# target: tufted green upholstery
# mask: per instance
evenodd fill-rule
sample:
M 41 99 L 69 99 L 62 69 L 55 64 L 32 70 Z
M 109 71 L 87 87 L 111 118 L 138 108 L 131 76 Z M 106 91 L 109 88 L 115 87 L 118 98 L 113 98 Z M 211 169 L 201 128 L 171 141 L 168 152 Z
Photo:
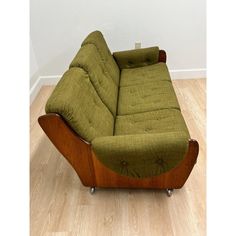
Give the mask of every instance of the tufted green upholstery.
M 114 171 L 122 175 L 126 175 L 137 178 L 142 178 L 159 175 L 175 167 L 182 159 L 186 153 L 188 145 L 188 140 L 189 136 L 184 132 L 167 132 L 165 133 L 142 134 L 134 135 L 120 135 L 109 137 L 105 137 L 95 138 L 92 142 L 92 148 L 101 162 Z
M 182 131 L 188 134 L 188 130 L 187 128 L 180 110 L 174 109 L 163 109 L 149 112 L 139 113 L 130 115 L 118 116 L 116 117 L 115 126 L 115 135 L 120 135 L 141 134 L 159 133 L 174 132 L 180 132 Z
M 149 82 L 160 81 L 164 80 L 165 81 L 171 81 L 168 69 L 165 63 L 160 62 L 156 64 L 143 67 L 136 68 L 130 69 L 123 69 L 121 73 L 120 87 L 140 84 L 144 84 Z
M 172 85 L 169 72 L 165 63 L 157 62 L 159 49 L 155 47 L 146 49 L 126 51 L 114 53 L 118 67 L 100 31 L 95 31 L 88 35 L 82 44 L 81 48 L 71 63 L 69 70 L 65 73 L 48 100 L 46 107 L 46 113 L 54 112 L 60 114 L 77 134 L 87 141 L 91 142 L 93 150 L 100 161 L 106 166 L 119 174 L 137 178 L 144 178 L 159 175 L 175 167 L 184 157 L 188 148 L 189 133 L 181 113 L 179 105 Z
M 83 46 L 87 44 L 93 44 L 97 49 L 103 61 L 106 68 L 107 73 L 110 74 L 111 77 L 117 85 L 119 85 L 120 73 L 120 71 L 107 45 L 101 32 L 97 31 L 93 31 L 95 32 L 90 33 L 87 37 L 82 43 L 82 47 Z
M 77 68 L 71 68 L 70 70 L 66 71 L 62 78 L 58 84 L 47 102 L 46 107 L 46 113 L 57 113 L 61 115 L 67 122 L 71 127 L 76 132 L 85 140 L 90 141 L 96 137 L 103 136 L 108 136 L 113 135 L 114 118 L 110 112 L 105 105 L 104 105 L 94 89 L 90 81 L 87 73 L 83 69 Z
M 125 87 L 121 87 L 119 92 L 118 111 L 118 115 L 122 115 L 138 113 L 143 112 L 152 111 L 160 109 L 164 109 L 173 108 L 180 109 L 172 84 L 168 81 L 157 81 L 159 82 L 148 83 L 144 84 Z
M 118 92 L 118 87 L 115 83 L 105 71 L 104 65 L 100 56 L 96 48 L 93 44 L 87 44 L 82 47 L 81 48 L 74 59 L 71 64 L 75 66 L 83 68 L 88 74 L 91 81 L 94 87 L 102 101 L 103 101 L 115 117 L 116 113 L 117 102 Z
M 112 53 L 120 69 L 127 69 L 132 68 L 141 67 L 149 65 L 155 64 L 158 62 L 159 52 L 159 48 L 157 47 L 152 47 L 148 48 L 138 49 L 124 51 Z

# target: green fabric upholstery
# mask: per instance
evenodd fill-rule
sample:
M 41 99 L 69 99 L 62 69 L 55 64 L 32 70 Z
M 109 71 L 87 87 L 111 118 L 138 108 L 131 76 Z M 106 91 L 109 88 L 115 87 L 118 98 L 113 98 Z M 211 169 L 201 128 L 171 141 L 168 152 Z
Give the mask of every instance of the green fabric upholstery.
M 114 135 L 120 135 L 143 134 L 157 133 L 176 132 L 180 132 L 182 131 L 188 134 L 188 130 L 180 110 L 174 109 L 165 109 L 149 112 L 140 113 L 129 115 L 117 116 L 115 122 L 115 130 Z
M 124 175 L 137 178 L 142 178 L 154 176 L 157 176 L 177 166 L 184 157 L 188 148 L 188 140 L 189 136 L 184 132 L 166 132 L 168 133 L 163 133 L 131 135 L 120 135 L 116 136 L 95 138 L 92 142 L 92 148 L 99 160 L 106 166 L 115 172 Z
M 141 67 L 149 65 L 155 64 L 158 62 L 159 54 L 159 48 L 157 47 L 152 47 L 148 48 L 138 49 L 123 51 L 113 53 L 113 55 L 120 69 L 125 69 L 132 68 Z
M 100 54 L 101 57 L 104 63 L 106 70 L 106 72 L 110 74 L 111 77 L 117 85 L 119 85 L 120 73 L 120 72 L 119 68 L 114 59 L 107 45 L 101 32 L 99 31 L 95 31 L 91 33 L 90 33 L 82 43 L 82 47 L 83 46 L 87 44 L 94 44 Z
M 72 64 L 82 68 L 87 72 L 92 83 L 99 96 L 112 113 L 114 117 L 116 114 L 117 103 L 118 91 L 118 87 L 115 83 L 105 71 L 104 65 L 100 56 L 96 48 L 93 44 L 87 44 L 82 47 L 81 48 L 72 62 Z
M 144 84 L 148 82 L 161 81 L 171 81 L 169 72 L 167 67 L 165 63 L 160 62 L 160 63 L 155 64 L 143 67 L 136 68 L 130 69 L 123 69 L 121 72 L 120 86 L 127 86 L 140 84 Z
M 50 97 L 46 105 L 46 113 L 57 113 L 61 115 L 72 129 L 84 139 L 92 144 L 92 148 L 99 160 L 107 167 L 119 174 L 136 178 L 144 178 L 159 175 L 170 170 L 178 165 L 184 157 L 188 148 L 189 133 L 179 107 L 166 63 L 158 63 L 159 47 L 119 52 L 115 52 L 113 57 L 100 31 L 95 31 L 88 35 L 82 44 L 81 48 L 71 63 L 70 68 L 63 76 Z M 121 74 L 117 62 L 121 69 Z
M 119 93 L 118 110 L 118 115 L 124 115 L 137 113 L 157 110 L 162 109 L 169 109 L 171 108 L 180 109 L 173 87 L 171 83 L 167 81 L 160 81 L 155 83 L 148 83 L 141 85 L 137 85 L 125 87 L 120 87 Z
M 65 73 L 60 81 L 57 85 L 52 94 L 47 102 L 46 107 L 46 113 L 57 113 L 61 115 L 67 122 L 75 132 L 79 134 L 82 138 L 89 142 L 90 142 L 96 137 L 113 135 L 114 119 L 111 113 L 103 103 L 100 99 L 95 90 L 89 79 L 88 75 L 85 71 L 80 68 L 72 68 L 65 72 Z

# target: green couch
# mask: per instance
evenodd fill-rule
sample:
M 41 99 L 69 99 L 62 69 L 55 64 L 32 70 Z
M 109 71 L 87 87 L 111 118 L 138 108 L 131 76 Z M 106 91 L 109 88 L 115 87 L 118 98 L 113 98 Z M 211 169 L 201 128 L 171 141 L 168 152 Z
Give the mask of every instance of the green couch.
M 100 31 L 96 31 L 89 34 L 83 42 L 79 51 L 64 74 L 51 95 L 46 105 L 46 114 L 59 114 L 65 122 L 81 140 L 88 144 L 100 163 L 120 176 L 139 179 L 151 178 L 170 171 L 181 163 L 188 152 L 190 136 L 181 112 L 166 63 L 159 60 L 161 51 L 158 47 L 154 47 L 111 53 Z

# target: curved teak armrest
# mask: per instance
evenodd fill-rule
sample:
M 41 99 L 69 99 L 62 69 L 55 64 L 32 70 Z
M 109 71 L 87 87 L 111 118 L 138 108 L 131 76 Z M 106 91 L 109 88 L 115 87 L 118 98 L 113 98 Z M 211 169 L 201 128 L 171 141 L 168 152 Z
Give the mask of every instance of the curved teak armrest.
M 183 160 L 188 148 L 188 142 L 189 136 L 186 132 L 182 132 L 177 132 L 155 133 L 130 135 L 122 135 L 101 137 L 95 138 L 92 142 L 92 149 L 100 161 L 111 170 L 121 175 L 137 178 L 144 178 L 156 176 L 169 171 L 178 165 Z
M 155 188 L 162 189 L 171 188 L 169 189 L 180 188 L 183 186 L 191 172 L 196 162 L 199 150 L 198 141 L 191 139 L 189 140 L 188 149 L 183 160 L 174 168 L 169 171 L 157 176 L 139 179 L 120 175 L 108 168 L 100 162 L 96 155 L 92 150 L 91 145 L 78 136 L 67 124 L 61 116 L 55 113 L 51 113 L 39 117 L 38 121 L 40 125 L 49 138 L 56 147 L 69 162 L 77 173 L 84 186 L 103 187 L 135 188 Z

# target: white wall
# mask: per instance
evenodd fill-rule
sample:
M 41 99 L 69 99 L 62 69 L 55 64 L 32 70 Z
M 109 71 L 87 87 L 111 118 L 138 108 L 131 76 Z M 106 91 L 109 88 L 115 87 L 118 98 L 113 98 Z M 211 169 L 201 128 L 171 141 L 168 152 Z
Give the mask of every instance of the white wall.
M 38 65 L 36 60 L 35 53 L 33 48 L 31 38 L 30 40 L 30 60 L 31 58 L 30 63 L 30 76 L 32 76 L 38 69 Z
M 80 47 L 81 42 L 86 36 L 90 32 L 97 29 L 102 31 L 111 51 L 122 50 L 134 48 L 134 43 L 140 41 L 143 47 L 158 45 L 167 51 L 168 59 L 168 65 L 171 70 L 184 70 L 201 69 L 206 67 L 205 49 L 206 31 L 206 21 L 205 0 L 143 0 L 103 0 L 97 1 L 93 0 L 31 0 L 31 31 L 32 47 L 34 51 L 38 68 L 37 75 L 43 76 L 56 75 L 60 75 L 65 71 L 73 57 Z M 36 79 L 32 76 L 33 81 Z
M 32 78 L 35 74 L 36 72 L 37 74 L 38 69 L 39 69 L 35 54 L 32 44 L 32 40 L 30 38 L 30 77 Z

